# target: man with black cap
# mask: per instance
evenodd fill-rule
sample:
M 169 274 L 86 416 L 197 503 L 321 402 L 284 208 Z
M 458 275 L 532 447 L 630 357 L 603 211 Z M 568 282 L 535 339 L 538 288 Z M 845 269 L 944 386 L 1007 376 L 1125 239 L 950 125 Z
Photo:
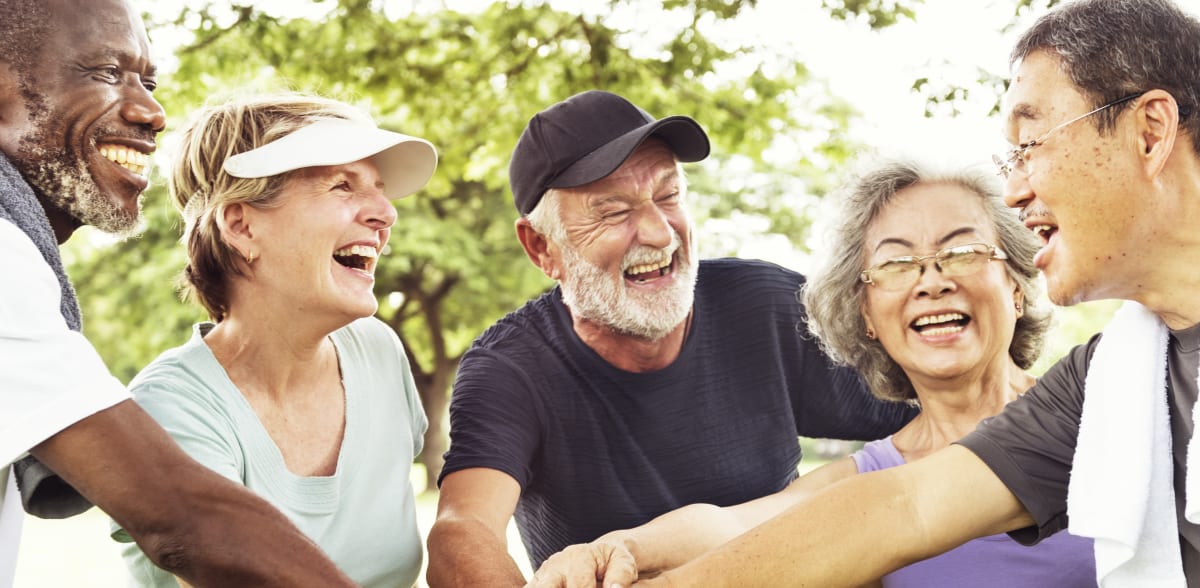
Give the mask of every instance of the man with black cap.
M 534 567 L 566 545 L 588 541 L 611 530 L 640 524 L 688 503 L 733 504 L 778 491 L 795 478 L 800 455 L 797 436 L 867 439 L 888 435 L 913 416 L 912 408 L 875 401 L 852 372 L 834 368 L 813 342 L 802 338 L 804 317 L 795 296 L 803 277 L 763 261 L 697 260 L 681 162 L 700 161 L 709 154 L 708 138 L 696 121 L 680 115 L 657 120 L 618 95 L 589 90 L 535 114 L 516 145 L 510 166 L 510 181 L 519 213 L 515 231 L 528 256 L 558 287 L 515 311 L 482 334 L 462 358 L 451 404 L 451 445 L 441 477 L 438 518 L 428 539 L 430 586 L 521 586 L 525 580 L 506 550 L 506 526 L 514 515 Z

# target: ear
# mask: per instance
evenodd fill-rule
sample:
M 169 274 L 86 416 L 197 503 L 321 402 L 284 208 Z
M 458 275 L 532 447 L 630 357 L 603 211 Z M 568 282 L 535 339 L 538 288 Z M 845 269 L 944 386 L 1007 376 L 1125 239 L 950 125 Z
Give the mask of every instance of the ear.
M 546 276 L 556 281 L 561 278 L 561 266 L 556 255 L 553 250 L 555 247 L 546 236 L 538 232 L 532 225 L 527 218 L 523 217 L 516 220 L 515 227 L 518 238 L 527 256 L 533 264 L 540 268 Z
M 252 259 L 258 256 L 258 252 L 254 242 L 254 233 L 249 206 L 242 203 L 234 203 L 223 207 L 218 214 L 218 224 L 221 231 L 222 240 L 229 246 L 238 252 L 243 259 Z
M 1173 150 L 1174 144 L 1179 132 L 1179 121 L 1178 104 L 1170 93 L 1160 89 L 1145 92 L 1135 112 L 1139 137 L 1138 144 L 1141 156 L 1143 171 L 1147 178 L 1154 179 L 1159 177 Z
M 860 313 L 864 320 L 865 326 L 865 333 L 875 333 L 879 332 L 875 328 L 872 320 L 867 310 L 867 303 L 864 296 L 863 304 L 860 307 Z M 869 336 L 869 338 L 875 339 L 877 336 Z

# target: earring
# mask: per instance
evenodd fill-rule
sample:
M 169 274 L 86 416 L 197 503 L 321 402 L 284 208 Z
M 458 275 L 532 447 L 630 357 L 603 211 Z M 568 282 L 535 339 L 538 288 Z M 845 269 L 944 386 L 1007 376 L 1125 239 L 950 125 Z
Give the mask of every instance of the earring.
M 1017 313 L 1022 313 L 1023 311 L 1023 303 L 1020 301 L 1015 301 L 1014 304 L 1015 309 Z
M 252 252 L 248 254 L 247 254 L 244 259 L 248 265 L 252 265 L 256 257 L 254 253 Z
M 875 340 L 876 338 L 876 334 L 872 327 L 867 327 L 865 333 L 866 337 L 870 339 Z

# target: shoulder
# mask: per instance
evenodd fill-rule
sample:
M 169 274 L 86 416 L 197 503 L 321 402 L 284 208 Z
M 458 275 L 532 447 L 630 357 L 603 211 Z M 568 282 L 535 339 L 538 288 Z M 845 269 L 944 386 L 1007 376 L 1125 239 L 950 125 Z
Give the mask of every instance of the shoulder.
M 343 342 L 352 342 L 366 349 L 403 349 L 403 345 L 395 331 L 388 325 L 375 317 L 371 316 L 356 320 L 335 332 L 332 336 Z
M 1049 368 L 1045 373 L 1026 394 L 1036 396 L 1049 393 L 1060 395 L 1064 393 L 1070 393 L 1082 397 L 1084 384 L 1091 360 L 1102 337 L 1102 333 L 1097 333 L 1086 342 L 1076 346 Z
M 906 462 L 894 444 L 892 437 L 888 437 L 868 442 L 858 451 L 851 455 L 860 473 L 881 470 L 902 465 Z
M 0 288 L 0 294 L 5 300 L 6 305 L 20 301 L 49 304 L 57 314 L 60 297 L 60 285 L 50 266 L 46 263 L 33 241 L 18 227 L 7 220 L 0 217 L 0 273 L 4 274 L 6 280 L 21 284 L 20 288 Z
M 804 277 L 797 272 L 767 261 L 730 258 L 701 260 L 697 280 L 697 294 L 724 293 L 742 296 L 749 292 L 783 292 L 793 297 L 804 282 Z
M 10 221 L 4 218 L 0 217 L 0 250 L 8 254 L 19 256 L 32 257 L 40 260 L 41 256 L 32 240 L 18 227 Z
M 546 345 L 555 341 L 563 335 L 561 326 L 565 312 L 560 294 L 556 288 L 529 301 L 519 308 L 507 314 L 483 332 L 471 345 L 471 351 L 486 349 L 509 351 L 524 348 L 544 350 Z
M 144 403 L 152 395 L 188 396 L 207 392 L 218 379 L 224 377 L 224 371 L 206 346 L 200 333 L 203 324 L 193 325 L 191 337 L 182 345 L 164 351 L 136 375 L 129 384 L 129 389 L 140 403 Z

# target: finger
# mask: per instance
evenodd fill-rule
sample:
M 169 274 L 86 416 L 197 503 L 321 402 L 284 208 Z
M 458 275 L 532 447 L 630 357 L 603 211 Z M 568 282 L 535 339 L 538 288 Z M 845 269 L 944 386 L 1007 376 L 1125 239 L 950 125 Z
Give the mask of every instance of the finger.
M 638 579 L 638 570 L 636 562 L 632 555 L 627 549 L 610 547 L 606 560 L 599 570 L 603 572 L 602 583 L 603 588 L 624 587 L 630 586 Z

